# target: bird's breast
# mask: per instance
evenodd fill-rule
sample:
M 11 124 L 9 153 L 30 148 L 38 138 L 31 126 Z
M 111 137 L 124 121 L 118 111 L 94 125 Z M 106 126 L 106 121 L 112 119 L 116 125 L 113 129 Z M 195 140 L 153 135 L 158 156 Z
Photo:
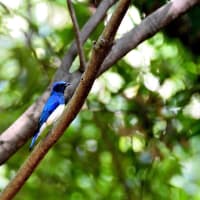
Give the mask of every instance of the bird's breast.
M 65 106 L 64 104 L 61 104 L 58 106 L 57 107 L 51 114 L 48 118 L 46 122 L 48 124 L 46 125 L 51 125 L 53 123 L 58 120 L 58 119 L 62 114 L 64 110 Z

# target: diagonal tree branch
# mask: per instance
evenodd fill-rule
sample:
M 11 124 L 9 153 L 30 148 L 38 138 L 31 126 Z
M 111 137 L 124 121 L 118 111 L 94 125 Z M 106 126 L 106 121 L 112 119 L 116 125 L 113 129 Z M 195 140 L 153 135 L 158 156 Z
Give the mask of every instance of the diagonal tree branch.
M 120 0 L 116 9 L 109 22 L 105 28 L 102 35 L 98 40 L 92 51 L 92 55 L 87 68 L 82 77 L 80 83 L 66 109 L 61 118 L 59 122 L 49 135 L 43 140 L 39 143 L 19 170 L 16 175 L 11 181 L 1 194 L 0 199 L 5 200 L 12 199 L 15 195 L 20 189 L 42 159 L 53 145 L 62 135 L 66 129 L 70 124 L 76 116 L 80 110 L 84 102 L 87 97 L 92 86 L 95 80 L 100 67 L 103 61 L 111 48 L 112 42 L 113 44 L 114 37 L 121 22 L 125 14 L 128 9 L 130 2 L 130 0 Z
M 194 6 L 200 3 L 200 0 L 175 0 L 168 3 L 153 13 L 143 20 L 141 24 L 132 29 L 129 33 L 125 34 L 121 39 L 118 39 L 107 57 L 104 61 L 102 65 L 98 75 L 99 75 L 109 68 L 122 57 L 132 49 L 134 48 L 143 41 L 153 35 L 175 19 L 180 16 Z M 28 108 L 26 112 L 10 127 L 0 136 L 0 164 L 4 163 L 7 159 L 23 145 L 33 133 L 36 126 L 40 111 L 44 101 L 49 93 L 45 92 L 39 103 L 35 104 Z M 72 82 L 72 86 L 67 91 L 66 99 L 69 99 L 74 92 L 76 87 L 79 82 L 81 77 L 81 73 L 77 72 L 78 73 L 69 74 L 68 71 L 77 53 L 75 42 L 70 49 L 68 54 L 65 55 L 61 65 L 55 76 L 55 80 L 59 80 L 64 79 Z M 104 11 L 104 15 L 101 15 L 102 19 L 106 12 L 105 10 L 114 3 L 114 1 L 104 0 L 100 6 L 102 5 L 101 9 Z M 81 40 L 86 40 L 87 31 L 90 27 L 87 23 L 81 34 Z M 99 7 L 96 13 L 99 13 L 98 17 L 94 18 L 93 24 L 94 22 L 98 23 L 99 16 L 101 12 Z M 109 5 L 105 4 L 109 2 Z
M 76 37 L 76 41 L 77 47 L 78 52 L 80 61 L 80 72 L 84 72 L 86 68 L 86 65 L 85 58 L 83 50 L 81 41 L 80 36 L 79 26 L 77 21 L 75 13 L 71 0 L 67 0 L 67 2 L 69 10 L 73 24 L 74 29 Z
M 11 126 L 0 135 L 0 164 L 2 164 L 20 148 L 31 136 L 34 133 L 41 110 L 49 94 L 49 89 L 39 98 L 39 100 L 28 108 Z M 77 72 L 78 73 L 69 74 L 68 71 L 71 65 L 77 54 L 77 49 L 76 44 L 74 41 L 66 54 L 63 59 L 60 67 L 55 76 L 54 80 L 62 80 L 62 79 L 70 81 L 72 83 L 72 87 L 67 89 L 67 101 L 71 97 L 81 77 L 81 73 Z M 80 34 L 81 38 L 81 43 L 84 43 L 91 33 L 105 16 L 107 11 L 117 0 L 103 0 L 97 9 L 95 13 L 84 26 Z
M 108 10 L 113 4 L 117 2 L 117 0 L 103 0 L 101 4 L 98 7 L 94 15 L 90 18 L 81 31 L 80 36 L 81 44 L 83 44 L 89 36 L 99 23 L 105 16 Z M 77 47 L 75 42 L 73 42 L 73 43 L 69 49 L 64 56 L 60 67 L 55 76 L 55 79 L 58 80 L 63 78 L 63 73 L 68 73 L 73 61 L 77 55 Z
M 100 70 L 99 75 L 105 71 L 113 65 L 118 60 L 128 53 L 128 52 L 136 47 L 140 43 L 154 35 L 164 27 L 168 25 L 171 22 L 186 12 L 191 8 L 200 3 L 200 0 L 174 0 L 169 2 L 165 5 L 160 8 L 147 17 L 137 26 L 127 33 L 121 38 L 117 40 L 110 53 L 104 61 Z

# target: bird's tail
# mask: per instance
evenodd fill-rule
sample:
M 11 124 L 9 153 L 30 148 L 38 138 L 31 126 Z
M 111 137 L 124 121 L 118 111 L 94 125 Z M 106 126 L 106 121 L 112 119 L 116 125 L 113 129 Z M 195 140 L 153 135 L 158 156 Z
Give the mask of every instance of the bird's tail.
M 32 139 L 31 143 L 29 147 L 29 151 L 31 151 L 32 150 L 37 139 L 44 130 L 46 127 L 46 123 L 43 123 L 41 127 L 41 125 L 39 125 Z
M 39 132 L 38 132 L 35 134 L 34 135 L 32 139 L 31 143 L 29 147 L 29 151 L 31 151 L 32 150 L 37 139 L 39 135 Z

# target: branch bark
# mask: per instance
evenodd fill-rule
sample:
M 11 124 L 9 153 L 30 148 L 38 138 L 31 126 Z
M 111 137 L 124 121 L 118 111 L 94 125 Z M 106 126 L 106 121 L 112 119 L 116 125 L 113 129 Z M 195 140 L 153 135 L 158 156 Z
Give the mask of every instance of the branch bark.
M 129 32 L 125 34 L 122 38 L 118 39 L 109 54 L 104 61 L 98 74 L 99 75 L 105 71 L 109 68 L 122 57 L 127 53 L 134 48 L 143 41 L 148 38 L 155 34 L 165 26 L 184 13 L 194 6 L 200 3 L 200 0 L 175 0 L 168 3 L 150 15 L 142 21 L 142 23 L 134 28 Z M 0 164 L 4 163 L 7 159 L 21 147 L 31 136 L 34 132 L 41 109 L 45 99 L 46 99 L 48 92 L 45 92 L 42 98 L 35 104 L 28 108 L 26 112 L 10 127 L 0 136 Z M 76 87 L 79 82 L 82 74 L 78 72 L 71 74 L 68 73 L 70 67 L 77 53 L 75 42 L 65 56 L 60 67 L 55 76 L 55 80 L 59 80 L 64 79 L 69 81 L 72 83 L 72 87 L 67 90 L 67 100 L 71 97 L 74 92 Z M 91 32 L 90 24 L 93 27 L 103 18 L 109 6 L 113 5 L 115 1 L 104 0 L 96 12 L 96 16 L 91 19 L 91 23 L 88 22 L 81 33 L 81 38 L 82 42 L 85 41 L 88 36 Z
M 96 12 L 88 21 L 84 26 L 80 34 L 80 39 L 82 44 L 84 43 L 89 36 L 99 23 L 105 16 L 108 10 L 111 6 L 117 2 L 117 0 L 103 0 L 103 1 L 99 6 L 96 11 Z M 75 58 L 77 54 L 77 47 L 75 42 L 74 41 L 70 48 L 66 53 L 63 58 L 61 65 L 56 74 L 55 77 L 56 80 L 59 80 L 63 78 L 63 73 L 68 73 L 73 61 Z
M 200 0 L 174 0 L 169 2 L 157 10 L 147 17 L 137 26 L 127 33 L 121 38 L 117 40 L 110 53 L 104 61 L 100 70 L 99 75 L 104 72 L 111 67 L 114 63 L 125 55 L 130 51 L 139 45 L 140 43 L 154 35 L 164 27 L 174 20 L 179 17 L 190 9 L 196 5 L 200 3 Z
M 20 189 L 42 159 L 57 140 L 61 137 L 65 130 L 76 116 L 80 110 L 84 102 L 87 97 L 92 86 L 95 80 L 100 67 L 103 61 L 111 48 L 115 35 L 120 24 L 125 14 L 128 9 L 130 2 L 130 0 L 120 0 L 116 9 L 109 22 L 105 28 L 101 36 L 98 40 L 92 51 L 92 55 L 87 68 L 82 77 L 80 83 L 77 88 L 72 98 L 58 123 L 48 136 L 38 144 L 25 162 L 19 170 L 16 175 L 13 179 L 7 186 L 1 194 L 0 199 L 3 200 L 7 200 L 12 199 L 15 195 Z
M 42 108 L 49 94 L 49 89 L 47 89 L 37 102 L 30 106 L 11 126 L 0 135 L 0 164 L 2 164 L 14 154 L 33 134 L 37 125 L 38 119 Z M 63 59 L 60 67 L 55 75 L 54 81 L 64 79 L 69 81 L 72 85 L 71 90 L 70 88 L 66 91 L 67 97 L 66 95 L 66 100 L 70 100 L 69 99 L 73 94 L 76 87 L 80 80 L 81 75 L 80 71 L 72 74 L 69 73 L 69 69 L 71 65 L 77 54 L 77 49 L 76 44 L 77 43 L 73 42 L 67 53 L 65 55 Z M 81 39 L 81 43 L 84 43 L 89 36 L 106 14 L 108 9 L 118 0 L 104 0 L 99 6 L 96 11 L 96 12 L 89 20 L 85 25 L 82 30 L 80 34 Z

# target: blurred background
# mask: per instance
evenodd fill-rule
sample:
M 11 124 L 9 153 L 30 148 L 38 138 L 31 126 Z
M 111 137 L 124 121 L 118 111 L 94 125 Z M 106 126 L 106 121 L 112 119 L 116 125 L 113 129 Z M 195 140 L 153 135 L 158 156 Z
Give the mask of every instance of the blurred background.
M 148 40 L 141 44 L 116 63 L 113 67 L 97 79 L 83 108 L 64 135 L 46 156 L 15 198 L 17 200 L 24 199 L 28 200 L 43 199 L 53 200 L 58 199 L 81 200 L 121 199 L 166 200 L 171 199 L 175 200 L 200 199 L 200 176 L 199 172 L 200 160 L 200 125 L 199 121 L 200 115 L 200 59 L 199 55 L 200 51 L 200 8 L 196 7 Z M 69 46 L 74 38 L 74 34 L 72 25 L 65 1 L 59 0 L 50 1 L 30 0 L 0 0 L 0 131 L 2 132 L 20 116 L 42 93 L 51 80 Z M 133 2 L 118 31 L 117 38 L 141 22 L 143 18 L 164 4 L 165 0 L 143 0 Z M 0 168 L 0 190 L 2 190 L 19 168 L 29 154 L 28 143 Z M 100 1 L 77 0 L 73 1 L 80 27 L 82 27 L 95 10 Z M 88 60 L 93 43 L 101 33 L 104 27 L 104 22 L 102 21 L 84 45 L 85 54 Z M 77 59 L 73 62 L 72 71 L 78 68 L 79 60 Z M 115 9 L 111 8 L 108 13 L 105 22 Z

